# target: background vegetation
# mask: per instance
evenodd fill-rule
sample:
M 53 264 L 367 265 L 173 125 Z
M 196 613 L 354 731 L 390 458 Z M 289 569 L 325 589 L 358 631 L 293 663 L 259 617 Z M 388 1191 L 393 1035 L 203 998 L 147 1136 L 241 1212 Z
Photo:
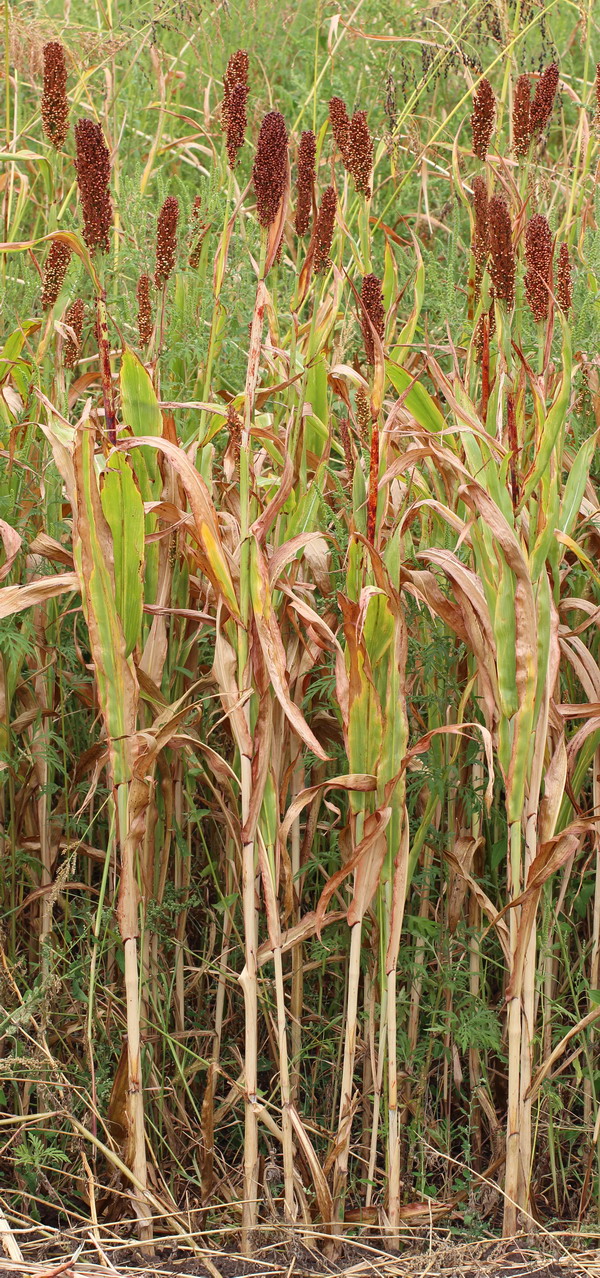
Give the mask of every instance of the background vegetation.
M 596 1223 L 600 1206 L 600 1076 L 595 1022 L 600 1013 L 600 712 L 597 431 L 599 427 L 598 13 L 585 3 L 286 3 L 54 3 L 4 3 L 0 407 L 0 856 L 4 916 L 0 938 L 0 1206 L 9 1221 L 76 1227 L 136 1218 L 141 1235 L 233 1228 L 248 1252 L 258 1227 L 291 1225 L 334 1248 L 342 1231 L 370 1224 L 396 1248 L 407 1223 L 441 1217 L 461 1228 Z M 76 120 L 97 121 L 110 153 L 109 195 L 98 176 L 90 218 L 109 210 L 107 252 L 82 221 L 82 160 L 74 170 Z M 249 54 L 246 138 L 231 169 L 222 106 L 227 61 L 242 45 Z M 70 128 L 56 146 L 41 110 L 47 42 L 65 47 Z M 272 217 L 253 167 L 262 120 L 271 110 L 283 113 L 289 145 L 266 153 L 267 190 L 284 189 Z M 298 146 L 307 130 L 315 133 L 315 177 L 308 176 L 308 232 L 296 234 Z M 332 96 L 366 115 L 346 153 L 329 117 Z M 519 146 L 515 85 L 525 73 L 539 113 Z M 331 186 L 337 205 L 331 243 L 320 211 Z

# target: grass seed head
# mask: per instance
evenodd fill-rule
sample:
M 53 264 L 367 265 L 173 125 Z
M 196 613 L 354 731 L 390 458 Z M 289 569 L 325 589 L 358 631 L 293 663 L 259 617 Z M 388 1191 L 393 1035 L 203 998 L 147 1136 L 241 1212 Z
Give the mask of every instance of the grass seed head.
M 566 315 L 572 307 L 572 283 L 571 264 L 569 254 L 568 246 L 564 241 L 560 247 L 558 260 L 557 277 L 557 298 L 562 311 Z
M 559 82 L 559 68 L 557 63 L 553 63 L 543 71 L 537 83 L 534 97 L 531 106 L 531 133 L 540 133 L 545 128 L 551 117 Z
M 485 160 L 487 152 L 494 128 L 496 111 L 495 99 L 492 87 L 487 79 L 483 77 L 473 96 L 473 108 L 471 118 L 471 122 L 473 142 L 473 151 L 480 159 Z
M 44 265 L 41 300 L 42 308 L 47 309 L 53 307 L 59 295 L 64 280 L 71 256 L 71 249 L 63 243 L 55 240 L 51 243 L 49 252 Z
M 136 294 L 138 305 L 138 330 L 140 346 L 145 347 L 151 339 L 153 328 L 151 297 L 151 279 L 147 273 L 142 273 L 138 280 Z
M 337 203 L 337 195 L 334 187 L 330 186 L 324 191 L 320 208 L 318 213 L 315 231 L 315 242 L 314 269 L 317 274 L 323 274 L 328 270 L 331 264 L 330 254 L 335 224 L 335 219 Z
M 348 153 L 350 120 L 345 103 L 341 98 L 333 96 L 329 102 L 329 118 L 335 142 L 340 152 L 344 165 L 348 166 Z
M 532 134 L 531 113 L 531 83 L 528 74 L 523 74 L 518 79 L 515 86 L 513 101 L 512 120 L 513 146 L 515 153 L 519 156 L 524 156 L 528 154 Z
M 230 57 L 224 79 L 224 94 L 221 112 L 222 125 L 226 133 L 226 144 L 230 168 L 235 167 L 239 151 L 243 145 L 247 120 L 246 105 L 249 88 L 248 81 L 249 58 L 246 50 L 239 50 Z
M 350 121 L 348 136 L 348 161 L 347 166 L 354 179 L 356 190 L 368 199 L 371 194 L 370 181 L 373 164 L 373 146 L 365 111 L 356 111 Z
M 363 278 L 361 290 L 361 321 L 366 359 L 369 364 L 375 364 L 375 350 L 373 337 L 369 323 L 370 322 L 381 340 L 383 340 L 384 332 L 385 314 L 382 295 L 382 285 L 380 280 L 375 274 L 368 274 Z
M 41 107 L 41 114 L 44 131 L 49 142 L 58 150 L 63 147 L 69 128 L 69 107 L 66 89 L 67 83 L 67 73 L 64 48 L 60 42 L 52 41 L 43 46 L 43 93 Z
M 514 304 L 515 261 L 510 213 L 506 201 L 500 196 L 493 195 L 489 202 L 489 221 L 490 271 L 495 298 L 504 301 L 509 308 Z
M 473 249 L 476 271 L 476 285 L 479 286 L 485 267 L 489 251 L 489 203 L 486 182 L 481 176 L 477 175 L 473 181 L 474 232 L 473 237 Z
M 547 221 L 541 214 L 535 214 L 528 223 L 525 234 L 525 253 L 527 268 L 525 279 L 525 289 L 527 300 L 534 318 L 538 323 L 546 320 L 548 315 L 553 252 L 552 235 Z
M 264 118 L 260 129 L 252 174 L 256 197 L 258 219 L 261 226 L 267 228 L 274 222 L 285 190 L 287 170 L 287 149 L 288 143 L 287 132 L 283 115 L 277 111 L 270 111 Z
M 297 196 L 295 226 L 298 236 L 303 237 L 309 229 L 312 206 L 315 172 L 316 142 L 314 133 L 310 130 L 302 133 L 299 146 L 298 158 Z
M 65 340 L 63 348 L 63 363 L 65 368 L 72 369 L 80 354 L 82 333 L 85 316 L 85 304 L 82 298 L 77 298 L 68 308 L 63 317 L 63 323 L 73 329 L 73 336 L 69 335 Z
M 110 155 L 104 139 L 101 126 L 90 119 L 84 118 L 75 124 L 76 158 L 75 165 L 84 221 L 83 236 L 87 247 L 92 251 L 96 249 L 107 253 L 109 246 L 109 233 L 112 222 L 112 204 L 109 187 L 110 177 Z
M 177 246 L 177 228 L 179 216 L 179 203 L 176 197 L 170 196 L 165 199 L 159 214 L 157 223 L 156 254 L 155 283 L 157 288 L 163 287 L 167 282 L 175 266 Z

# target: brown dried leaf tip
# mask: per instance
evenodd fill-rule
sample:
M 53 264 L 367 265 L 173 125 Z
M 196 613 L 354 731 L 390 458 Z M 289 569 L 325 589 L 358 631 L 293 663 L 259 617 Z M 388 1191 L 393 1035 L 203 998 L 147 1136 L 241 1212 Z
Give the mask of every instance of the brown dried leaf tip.
M 80 355 L 82 333 L 85 316 L 85 305 L 83 299 L 77 298 L 68 308 L 63 317 L 63 324 L 69 327 L 73 332 L 65 340 L 63 350 L 63 361 L 65 368 L 72 369 Z
M 547 221 L 541 214 L 536 214 L 528 222 L 525 233 L 525 254 L 527 269 L 525 276 L 525 289 L 527 300 L 536 323 L 545 321 L 548 317 L 553 253 L 552 235 Z
M 53 307 L 59 295 L 64 280 L 71 256 L 71 249 L 63 243 L 55 240 L 51 243 L 49 252 L 44 266 L 43 273 L 41 303 L 44 310 Z
M 287 169 L 287 152 L 288 140 L 284 117 L 278 111 L 271 111 L 264 118 L 260 129 L 252 175 L 256 195 L 258 219 L 261 226 L 267 228 L 274 222 L 286 187 Z
M 104 139 L 101 126 L 90 119 L 85 118 L 78 121 L 75 126 L 76 156 L 75 164 L 84 221 L 83 234 L 86 245 L 92 251 L 97 249 L 107 253 L 109 246 L 109 233 L 112 222 L 112 203 L 109 190 L 110 172 L 110 155 Z
M 559 67 L 557 63 L 553 63 L 543 71 L 537 83 L 536 90 L 531 107 L 531 128 L 532 134 L 539 133 L 544 129 L 551 117 L 559 82 Z
M 350 121 L 348 139 L 348 157 L 347 166 L 354 179 L 356 190 L 369 200 L 371 194 L 370 181 L 373 164 L 373 146 L 365 111 L 356 111 Z
M 475 287 L 479 289 L 487 261 L 489 250 L 489 205 L 487 187 L 484 179 L 478 175 L 473 179 L 473 201 L 474 213 L 473 252 L 475 260 Z
M 385 314 L 382 295 L 382 283 L 375 274 L 368 274 L 363 278 L 361 292 L 361 323 L 367 363 L 375 364 L 375 346 L 370 324 L 372 325 L 381 340 L 383 340 L 384 332 Z
M 309 130 L 302 133 L 298 151 L 297 196 L 295 226 L 298 236 L 303 237 L 309 229 L 312 208 L 315 173 L 316 143 L 314 132 Z
M 52 41 L 43 46 L 43 93 L 41 107 L 41 114 L 44 131 L 49 142 L 58 150 L 63 147 L 69 128 L 69 107 L 66 90 L 67 82 L 67 73 L 64 48 L 60 42 Z
M 226 133 L 226 144 L 230 168 L 234 169 L 238 155 L 244 141 L 247 122 L 246 103 L 249 89 L 248 82 L 249 58 L 247 51 L 240 49 L 230 57 L 224 78 L 224 93 L 221 111 L 222 126 Z
M 157 224 L 155 281 L 156 287 L 160 288 L 166 285 L 175 265 L 177 246 L 177 228 L 179 216 L 179 203 L 176 197 L 170 196 L 165 199 L 159 214 Z
M 515 87 L 513 99 L 512 122 L 513 146 L 515 153 L 519 156 L 527 156 L 532 136 L 531 113 L 531 85 L 530 78 L 526 73 L 518 78 Z
M 495 298 L 504 301 L 509 309 L 514 304 L 515 261 L 510 213 L 508 206 L 502 197 L 494 195 L 489 201 L 490 271 Z
M 480 82 L 473 96 L 473 109 L 471 117 L 471 122 L 473 142 L 473 151 L 480 159 L 485 160 L 487 152 L 494 128 L 496 109 L 494 93 L 491 85 L 487 79 L 483 78 Z
M 138 280 L 136 294 L 138 305 L 138 330 L 140 346 L 145 347 L 151 339 L 153 328 L 151 297 L 151 279 L 147 273 L 142 273 Z
M 343 99 L 336 97 L 332 97 L 329 102 L 329 118 L 334 138 L 345 166 L 348 167 L 348 156 L 350 119 Z
M 330 186 L 324 191 L 315 229 L 314 269 L 317 274 L 323 274 L 328 270 L 331 264 L 330 254 L 334 230 L 337 201 L 336 190 Z
M 563 242 L 560 247 L 558 260 L 557 279 L 557 287 L 556 292 L 559 305 L 565 315 L 568 313 L 572 305 L 572 283 L 571 264 L 569 256 L 569 252 L 567 244 Z

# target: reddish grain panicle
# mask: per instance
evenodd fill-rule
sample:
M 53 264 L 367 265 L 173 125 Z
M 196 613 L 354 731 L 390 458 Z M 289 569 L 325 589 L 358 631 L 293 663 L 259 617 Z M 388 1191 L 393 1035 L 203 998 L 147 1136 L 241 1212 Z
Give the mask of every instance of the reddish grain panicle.
M 179 203 L 176 197 L 170 196 L 165 199 L 159 214 L 157 224 L 155 283 L 157 288 L 162 288 L 168 281 L 175 266 L 177 249 L 177 231 L 179 216 Z
M 485 268 L 489 251 L 489 202 L 486 183 L 484 179 L 478 175 L 473 179 L 473 203 L 474 213 L 473 250 L 475 261 L 475 283 L 478 290 Z
M 72 370 L 80 354 L 82 333 L 85 316 L 85 304 L 82 298 L 77 298 L 69 307 L 63 317 L 63 323 L 73 331 L 65 339 L 63 350 L 63 363 L 65 367 Z
M 320 208 L 318 213 L 315 234 L 314 269 L 317 274 L 321 274 L 327 271 L 331 264 L 330 254 L 335 224 L 335 219 L 337 203 L 336 189 L 331 186 L 324 191 Z
M 494 93 L 491 85 L 487 79 L 483 78 L 479 84 L 473 96 L 473 108 L 471 118 L 471 122 L 473 142 L 473 151 L 480 159 L 485 160 L 495 125 L 496 107 Z
M 375 346 L 371 324 L 381 341 L 384 335 L 385 314 L 382 293 L 382 285 L 380 280 L 375 274 L 368 274 L 363 278 L 361 290 L 361 323 L 367 364 L 375 364 Z
M 48 141 L 59 151 L 63 146 L 69 129 L 69 107 L 67 95 L 67 75 L 65 50 L 60 42 L 52 41 L 43 46 L 43 91 L 41 107 L 42 124 Z
M 553 63 L 542 72 L 536 86 L 536 91 L 531 106 L 531 126 L 532 134 L 539 133 L 545 128 L 551 117 L 559 82 L 559 67 L 557 63 Z
M 84 221 L 83 234 L 86 245 L 92 251 L 97 249 L 107 253 L 109 246 L 109 236 L 113 213 L 109 185 L 111 168 L 109 151 L 104 139 L 101 126 L 90 119 L 84 118 L 75 124 L 76 158 L 75 165 Z
M 531 86 L 530 77 L 525 74 L 519 77 L 516 83 L 513 97 L 512 124 L 513 149 L 518 156 L 525 157 L 528 153 L 532 135 L 531 112 Z
M 356 190 L 368 199 L 371 194 L 370 179 L 373 166 L 373 145 L 365 111 L 356 111 L 350 121 L 348 136 L 348 157 L 347 166 L 354 179 Z
M 296 233 L 301 237 L 305 236 L 309 228 L 312 209 L 315 173 L 316 142 L 314 133 L 310 130 L 306 130 L 301 136 L 298 152 L 298 168 L 296 210 L 295 225 Z
M 71 256 L 71 250 L 66 244 L 56 240 L 51 243 L 44 267 L 43 272 L 41 303 L 45 310 L 50 309 L 56 302 L 63 284 Z
M 565 316 L 572 307 L 572 271 L 569 253 L 568 246 L 564 241 L 560 247 L 558 259 L 557 278 L 557 287 L 556 292 L 559 305 Z
M 525 289 L 527 300 L 536 323 L 544 322 L 548 316 L 552 270 L 553 248 L 552 235 L 547 221 L 542 215 L 536 214 L 528 222 L 525 233 L 525 255 L 527 268 L 525 276 Z
M 348 161 L 349 131 L 350 121 L 345 103 L 341 98 L 333 96 L 329 102 L 329 118 L 335 142 L 340 152 L 343 162 L 347 167 Z
M 249 88 L 248 83 L 249 57 L 245 50 L 239 50 L 230 57 L 224 79 L 224 94 L 221 112 L 222 125 L 225 131 L 229 165 L 233 169 L 237 161 L 238 154 L 244 142 L 247 119 L 246 106 Z
M 490 271 L 495 298 L 505 302 L 508 308 L 512 307 L 514 300 L 515 270 L 515 260 L 510 213 L 506 201 L 500 196 L 493 195 L 489 201 Z
M 284 117 L 279 111 L 271 111 L 264 118 L 260 129 L 252 174 L 256 197 L 258 219 L 262 227 L 268 228 L 275 220 L 286 186 L 288 155 L 288 140 Z
M 140 346 L 145 347 L 151 339 L 153 328 L 151 297 L 151 277 L 146 273 L 142 273 L 138 280 L 136 292 L 138 307 L 138 333 Z

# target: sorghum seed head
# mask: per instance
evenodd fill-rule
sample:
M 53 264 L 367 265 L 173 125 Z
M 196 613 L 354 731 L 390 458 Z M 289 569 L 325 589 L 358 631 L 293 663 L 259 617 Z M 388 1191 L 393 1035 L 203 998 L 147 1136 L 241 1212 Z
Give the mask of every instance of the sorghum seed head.
M 525 290 L 528 303 L 536 322 L 544 321 L 548 315 L 553 252 L 552 235 L 547 221 L 541 214 L 536 214 L 528 222 L 525 233 L 525 254 L 527 269 L 525 276 Z
M 315 234 L 314 270 L 318 274 L 325 273 L 331 265 L 330 254 L 334 230 L 337 199 L 335 188 L 329 185 L 324 192 L 317 218 Z
M 203 243 L 209 224 L 201 221 L 202 202 L 200 196 L 196 196 L 192 207 L 191 216 L 191 222 L 190 239 L 191 247 L 188 260 L 190 268 L 196 269 L 198 265 Z
M 369 364 L 375 364 L 375 347 L 369 321 L 382 341 L 383 341 L 385 316 L 382 295 L 382 285 L 380 280 L 375 274 L 368 274 L 363 278 L 361 290 L 361 321 L 366 359 Z
M 354 179 L 357 192 L 362 193 L 368 199 L 371 193 L 370 186 L 370 180 L 373 163 L 373 146 L 365 111 L 356 111 L 350 121 L 348 136 L 348 155 L 347 166 Z
M 486 155 L 494 128 L 496 110 L 494 93 L 491 85 L 487 79 L 483 78 L 480 82 L 473 96 L 473 108 L 471 118 L 471 122 L 473 142 L 473 151 L 480 159 L 485 160 Z
M 534 98 L 531 105 L 531 133 L 541 132 L 545 127 L 551 116 L 559 81 L 559 68 L 557 63 L 553 63 L 543 71 L 537 83 Z
M 69 127 L 69 108 L 66 90 L 67 76 L 64 47 L 58 41 L 51 41 L 43 47 L 43 93 L 41 107 L 42 123 L 48 141 L 58 150 L 63 146 Z
M 332 97 L 329 102 L 329 118 L 334 138 L 345 165 L 347 165 L 350 121 L 345 103 L 340 97 Z
M 65 340 L 63 348 L 63 363 L 66 368 L 72 369 L 80 353 L 82 332 L 85 315 L 85 305 L 83 299 L 77 298 L 68 308 L 63 317 L 63 323 L 72 329 L 74 336 L 69 335 Z
M 531 116 L 531 85 L 529 76 L 525 74 L 519 77 L 516 83 L 514 92 L 512 116 L 513 146 L 515 153 L 520 156 L 527 156 L 532 135 Z
M 371 413 L 369 401 L 365 388 L 361 385 L 357 388 L 356 395 L 356 414 L 360 441 L 363 449 L 369 447 L 369 428 L 371 420 Z
M 280 112 L 271 111 L 264 118 L 260 129 L 252 174 L 257 204 L 257 212 L 260 225 L 267 228 L 274 222 L 285 190 L 287 173 L 287 150 L 288 140 L 284 117 Z
M 48 255 L 44 266 L 41 299 L 43 309 L 50 309 L 56 302 L 63 283 L 71 256 L 71 249 L 63 243 L 55 240 L 51 243 Z
M 156 287 L 161 288 L 166 284 L 175 266 L 177 245 L 177 229 L 179 214 L 179 203 L 176 197 L 170 196 L 165 199 L 159 214 L 157 224 L 155 281 Z
M 489 243 L 491 259 L 490 264 L 490 271 L 495 298 L 504 301 L 509 309 L 514 303 L 515 261 L 510 213 L 508 206 L 502 197 L 494 195 L 489 201 Z
M 138 280 L 136 294 L 138 305 L 138 330 L 140 346 L 146 346 L 150 340 L 153 329 L 151 299 L 150 293 L 151 287 L 151 279 L 147 273 L 142 273 Z
M 240 148 L 243 144 L 247 122 L 246 107 L 248 92 L 248 78 L 249 59 L 246 50 L 239 50 L 230 57 L 224 79 L 224 94 L 221 113 L 222 125 L 226 132 L 226 144 L 230 168 L 234 168 Z
M 227 425 L 229 432 L 229 441 L 234 450 L 239 453 L 241 442 L 243 422 L 241 418 L 231 403 L 227 406 Z
M 310 224 L 315 174 L 316 141 L 314 133 L 309 130 L 302 133 L 299 146 L 298 158 L 297 196 L 295 226 L 298 236 L 303 237 L 307 232 Z
M 110 155 L 104 139 L 101 126 L 90 119 L 85 118 L 78 121 L 75 126 L 76 156 L 75 164 L 84 221 L 83 236 L 89 250 L 99 249 L 107 253 L 109 246 L 109 233 L 112 222 L 112 203 L 109 190 L 110 172 Z
M 476 270 L 476 285 L 478 286 L 481 280 L 489 252 L 489 203 L 486 183 L 482 177 L 478 175 L 473 179 L 473 197 L 474 217 L 473 248 Z
M 572 304 L 572 290 L 571 265 L 568 248 L 567 244 L 563 242 L 560 247 L 558 260 L 557 281 L 557 298 L 561 309 L 565 315 L 568 314 Z

